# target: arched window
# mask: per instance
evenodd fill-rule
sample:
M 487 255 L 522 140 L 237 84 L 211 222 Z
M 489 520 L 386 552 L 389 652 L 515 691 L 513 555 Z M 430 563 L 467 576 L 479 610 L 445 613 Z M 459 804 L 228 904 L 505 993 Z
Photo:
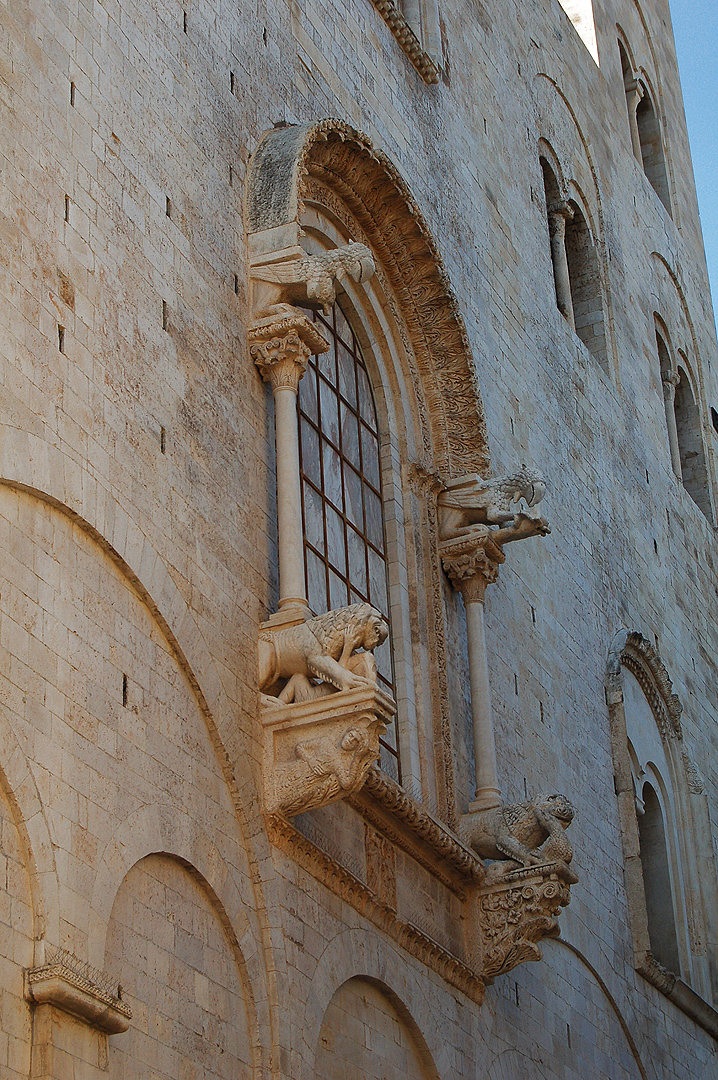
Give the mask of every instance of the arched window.
M 618 38 L 618 47 L 621 65 L 631 141 L 634 155 L 669 214 L 671 213 L 670 193 L 660 124 L 646 80 L 637 73 L 631 60 L 626 45 Z
M 580 208 L 575 202 L 571 202 L 572 216 L 566 223 L 566 246 L 575 328 L 577 334 L 594 357 L 605 367 L 607 358 L 602 295 L 597 252 L 591 232 Z
M 557 306 L 583 343 L 605 369 L 607 362 L 607 354 L 602 295 L 598 258 L 595 244 L 584 215 L 577 203 L 563 198 L 553 169 L 545 158 L 541 156 L 540 161 L 543 175 L 553 271 Z
M 642 814 L 638 816 L 640 851 L 651 952 L 658 961 L 671 972 L 680 973 L 680 966 L 667 845 L 662 811 L 656 792 L 650 783 L 645 783 L 642 792 Z
M 684 366 L 678 366 L 678 381 L 675 392 L 675 419 L 683 485 L 690 496 L 706 517 L 711 518 L 711 510 L 706 462 L 701 429 L 700 411 L 694 397 L 690 380 Z
M 667 172 L 662 142 L 661 127 L 650 94 L 645 85 L 641 84 L 643 92 L 642 96 L 636 107 L 636 119 L 641 151 L 641 162 L 646 176 L 670 215 L 671 209 Z
M 718 877 L 710 838 L 712 830 L 707 795 L 681 725 L 682 706 L 663 663 L 654 646 L 638 632 L 624 630 L 617 634 L 609 653 L 606 686 L 615 774 L 614 781 L 622 833 L 628 914 L 637 970 L 699 1023 L 705 1023 L 689 989 L 709 1003 L 718 1000 Z
M 338 302 L 327 319 L 315 313 L 314 320 L 331 346 L 327 352 L 311 357 L 306 372 L 299 385 L 300 456 L 305 566 L 308 604 L 317 613 L 340 608 L 352 603 L 369 602 L 388 619 L 389 609 L 379 434 L 374 395 L 359 344 Z M 391 725 L 382 744 L 382 768 L 398 780 L 400 776 L 395 726 Z M 393 696 L 394 691 L 390 640 L 375 651 L 380 684 Z

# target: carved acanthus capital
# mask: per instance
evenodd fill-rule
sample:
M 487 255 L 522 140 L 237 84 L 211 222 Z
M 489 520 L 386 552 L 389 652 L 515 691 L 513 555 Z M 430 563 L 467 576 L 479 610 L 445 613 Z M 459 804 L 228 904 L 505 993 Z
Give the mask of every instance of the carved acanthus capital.
M 337 288 L 347 276 L 359 283 L 367 281 L 376 270 L 371 250 L 364 243 L 352 242 L 318 255 L 308 255 L 299 246 L 287 252 L 279 252 L 267 261 L 256 261 L 250 269 L 253 292 L 253 310 L 256 317 L 280 311 L 288 305 L 298 305 L 303 307 L 320 308 L 328 314 L 335 300 Z
M 527 961 L 539 961 L 542 955 L 538 943 L 542 938 L 558 936 L 559 930 L 557 917 L 562 907 L 570 902 L 570 886 L 576 878 L 564 863 L 557 861 L 515 870 L 508 874 L 499 882 L 486 886 L 479 891 L 478 897 L 480 926 L 483 939 L 484 957 L 482 976 L 488 982 Z
M 468 535 L 457 539 L 440 542 L 439 549 L 443 567 L 453 586 L 462 593 L 465 602 L 476 600 L 483 600 L 486 586 L 496 581 L 500 565 L 505 559 L 505 555 L 499 546 L 493 542 L 492 535 L 493 531 L 485 526 L 474 526 Z
M 248 334 L 250 353 L 264 380 L 270 382 L 273 390 L 283 387 L 292 389 L 296 392 L 310 356 L 327 350 L 329 346 L 325 339 L 312 322 L 302 312 L 289 310 L 280 316 L 260 320 L 251 327 Z
M 566 222 L 573 220 L 574 212 L 568 201 L 561 199 L 557 199 L 547 205 L 547 212 L 550 232 L 552 236 L 557 233 L 563 237 L 565 233 Z
M 667 368 L 661 370 L 661 378 L 663 387 L 664 397 L 670 401 L 674 400 L 676 389 L 680 381 L 680 373 L 671 369 Z
M 379 740 L 396 711 L 393 699 L 375 687 L 344 691 L 279 707 L 264 707 L 262 714 L 265 741 L 264 762 L 264 783 L 265 807 L 268 813 L 279 813 L 290 817 L 347 797 L 360 789 L 371 766 L 379 759 Z

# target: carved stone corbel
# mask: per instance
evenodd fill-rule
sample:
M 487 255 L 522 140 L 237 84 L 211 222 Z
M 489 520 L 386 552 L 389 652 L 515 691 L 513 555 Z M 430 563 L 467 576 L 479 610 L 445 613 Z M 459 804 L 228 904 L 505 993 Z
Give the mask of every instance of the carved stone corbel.
M 112 983 L 106 974 L 83 963 L 64 949 L 56 949 L 48 956 L 46 964 L 25 971 L 25 998 L 34 1006 L 52 1006 L 77 1018 L 107 1034 L 115 1034 L 127 1031 L 133 1014 L 130 1005 L 121 998 L 121 989 L 116 983 Z
M 515 870 L 504 877 L 502 881 L 480 889 L 478 894 L 479 922 L 483 939 L 484 955 L 482 977 L 489 983 L 524 962 L 540 960 L 542 955 L 538 943 L 542 938 L 558 936 L 559 930 L 557 918 L 561 908 L 569 903 L 570 897 L 569 885 L 577 879 L 564 862 L 557 861 Z
M 394 701 L 378 687 L 373 651 L 388 637 L 388 625 L 379 612 L 368 604 L 354 604 L 290 626 L 266 627 L 259 639 L 259 685 L 262 696 L 261 718 L 264 731 L 264 788 L 266 812 L 292 816 L 351 795 L 361 787 L 369 769 L 379 756 L 379 740 L 395 713 Z

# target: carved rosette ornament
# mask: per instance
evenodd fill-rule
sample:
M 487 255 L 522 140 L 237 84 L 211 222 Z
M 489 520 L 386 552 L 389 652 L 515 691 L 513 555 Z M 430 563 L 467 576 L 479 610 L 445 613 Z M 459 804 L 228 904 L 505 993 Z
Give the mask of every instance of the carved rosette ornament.
M 557 862 L 518 869 L 508 874 L 500 884 L 495 883 L 478 891 L 479 919 L 484 945 L 483 978 L 488 983 L 524 962 L 540 960 L 542 955 L 538 943 L 542 938 L 558 936 L 559 930 L 557 915 L 570 901 L 569 885 L 575 881 L 575 876 L 563 862 Z

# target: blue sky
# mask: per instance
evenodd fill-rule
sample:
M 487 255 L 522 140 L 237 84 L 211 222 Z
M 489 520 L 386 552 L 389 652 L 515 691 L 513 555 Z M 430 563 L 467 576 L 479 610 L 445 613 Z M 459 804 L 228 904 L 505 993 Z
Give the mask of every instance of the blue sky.
M 670 4 L 701 216 L 714 308 L 718 303 L 718 0 L 670 0 Z

